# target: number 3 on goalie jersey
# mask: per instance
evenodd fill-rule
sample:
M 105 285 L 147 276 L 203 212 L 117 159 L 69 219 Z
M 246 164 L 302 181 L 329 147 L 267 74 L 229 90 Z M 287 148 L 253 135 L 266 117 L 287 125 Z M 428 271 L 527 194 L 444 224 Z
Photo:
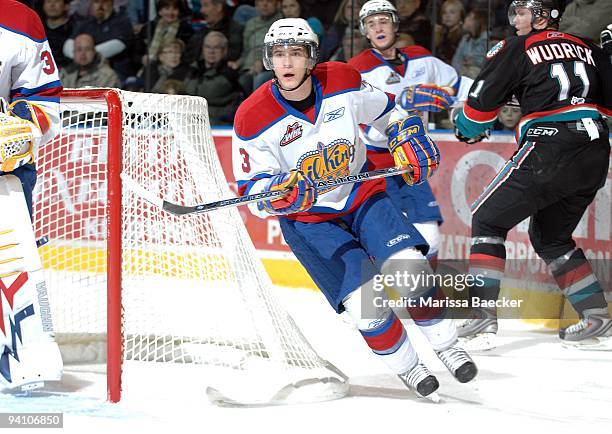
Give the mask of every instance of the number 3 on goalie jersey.
M 239 151 L 243 158 L 242 168 L 243 172 L 248 173 L 250 172 L 251 168 L 250 162 L 249 159 L 250 159 L 249 155 L 245 149 L 240 147 Z

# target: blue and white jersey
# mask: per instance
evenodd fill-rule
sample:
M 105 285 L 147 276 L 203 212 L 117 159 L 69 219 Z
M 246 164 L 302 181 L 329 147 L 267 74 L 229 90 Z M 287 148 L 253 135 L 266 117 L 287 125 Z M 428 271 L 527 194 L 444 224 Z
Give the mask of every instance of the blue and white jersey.
M 40 19 L 33 10 L 15 0 L 0 0 L 0 68 L 0 96 L 10 103 L 17 100 L 25 100 L 33 104 L 33 114 L 40 125 L 43 136 L 41 143 L 44 143 L 55 136 L 59 128 L 59 95 L 62 89 L 56 65 Z
M 453 87 L 458 101 L 465 101 L 470 87 L 473 81 L 466 77 L 460 77 L 452 66 L 435 57 L 425 48 L 415 45 L 399 49 L 402 64 L 398 66 L 392 65 L 373 49 L 367 49 L 351 59 L 349 63 L 361 73 L 363 79 L 374 86 L 386 92 L 399 96 L 406 87 L 429 83 L 444 87 Z M 386 149 L 386 137 L 367 128 L 366 139 L 369 146 Z M 398 111 L 405 117 L 406 113 L 398 105 Z
M 349 65 L 336 62 L 318 64 L 312 73 L 315 96 L 315 106 L 303 112 L 294 109 L 281 95 L 276 85 L 271 80 L 259 88 L 240 105 L 235 118 L 232 146 L 233 158 L 233 169 L 241 195 L 261 192 L 267 183 L 266 178 L 295 169 L 302 170 L 311 180 L 326 179 L 360 173 L 368 170 L 365 145 L 359 136 L 360 124 L 372 125 L 381 132 L 386 128 L 394 105 L 393 97 L 363 82 L 359 72 Z M 309 211 L 290 215 L 289 218 L 309 222 L 325 221 L 351 212 L 372 195 L 385 190 L 385 180 L 372 181 L 334 187 L 320 193 L 315 204 Z M 262 216 L 268 215 L 251 206 L 253 213 Z

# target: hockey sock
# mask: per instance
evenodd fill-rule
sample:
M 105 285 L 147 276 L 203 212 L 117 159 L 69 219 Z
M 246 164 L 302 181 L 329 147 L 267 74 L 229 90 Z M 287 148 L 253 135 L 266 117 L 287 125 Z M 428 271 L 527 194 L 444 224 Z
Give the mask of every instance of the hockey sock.
M 470 295 L 485 300 L 493 301 L 498 299 L 500 291 L 500 286 L 505 270 L 505 259 L 506 255 L 504 243 L 504 239 L 499 237 L 478 236 L 472 238 L 472 245 L 470 255 L 469 274 L 475 276 L 480 276 L 480 285 L 474 285 L 470 290 Z
M 408 371 L 418 363 L 418 355 L 408 339 L 406 331 L 399 318 L 389 309 L 386 317 L 382 321 L 371 322 L 368 327 L 360 328 L 359 330 L 367 344 L 372 350 L 393 372 L 400 374 Z
M 603 290 L 592 270 L 591 266 L 581 249 L 575 249 L 563 256 L 551 262 L 549 265 L 551 272 L 563 294 L 565 295 L 576 311 L 582 318 L 582 314 L 586 309 L 601 308 L 607 308 L 607 303 L 604 296 Z

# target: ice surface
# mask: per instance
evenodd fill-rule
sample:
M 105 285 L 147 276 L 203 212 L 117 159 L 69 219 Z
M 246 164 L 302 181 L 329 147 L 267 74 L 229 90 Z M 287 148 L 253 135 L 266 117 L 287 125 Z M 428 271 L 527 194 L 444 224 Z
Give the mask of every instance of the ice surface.
M 68 367 L 61 383 L 53 386 L 48 392 L 33 393 L 30 397 L 0 396 L 0 412 L 64 412 L 64 432 L 94 433 L 103 432 L 163 432 L 242 433 L 332 432 L 339 430 L 358 433 L 389 431 L 398 432 L 472 433 L 476 432 L 535 432 L 538 428 L 552 432 L 573 432 L 586 427 L 612 428 L 612 352 L 587 352 L 562 348 L 555 332 L 511 320 L 500 321 L 499 347 L 492 351 L 474 356 L 481 372 L 475 382 L 463 385 L 456 382 L 437 359 L 413 324 L 408 324 L 409 334 L 424 360 L 439 378 L 441 403 L 437 404 L 415 398 L 369 351 L 359 334 L 330 309 L 321 295 L 312 291 L 279 289 L 278 293 L 304 333 L 322 357 L 330 361 L 350 377 L 349 396 L 339 400 L 313 404 L 258 408 L 219 408 L 210 404 L 200 383 L 192 378 L 193 370 L 165 364 L 135 363 L 126 367 L 126 385 L 122 402 L 116 405 L 105 402 L 105 377 L 96 366 Z

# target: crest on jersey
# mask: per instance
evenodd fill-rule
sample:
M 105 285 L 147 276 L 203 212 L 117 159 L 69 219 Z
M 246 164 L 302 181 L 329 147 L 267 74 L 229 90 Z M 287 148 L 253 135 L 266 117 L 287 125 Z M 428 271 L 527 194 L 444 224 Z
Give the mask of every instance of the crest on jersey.
M 487 52 L 486 57 L 488 59 L 490 59 L 500 52 L 501 50 L 505 45 L 505 40 L 501 40 L 503 41 L 500 41 L 495 45 Z
M 347 176 L 350 174 L 349 165 L 354 159 L 355 153 L 355 146 L 349 141 L 345 139 L 337 139 L 326 145 L 321 142 L 318 143 L 316 149 L 303 154 L 299 159 L 296 166 L 298 168 L 312 180 L 329 179 Z M 319 194 L 330 191 L 338 187 L 332 187 L 320 190 Z
M 280 146 L 285 146 L 296 140 L 302 136 L 303 131 L 303 127 L 298 123 L 300 122 L 296 122 L 288 126 L 285 133 L 281 139 Z

